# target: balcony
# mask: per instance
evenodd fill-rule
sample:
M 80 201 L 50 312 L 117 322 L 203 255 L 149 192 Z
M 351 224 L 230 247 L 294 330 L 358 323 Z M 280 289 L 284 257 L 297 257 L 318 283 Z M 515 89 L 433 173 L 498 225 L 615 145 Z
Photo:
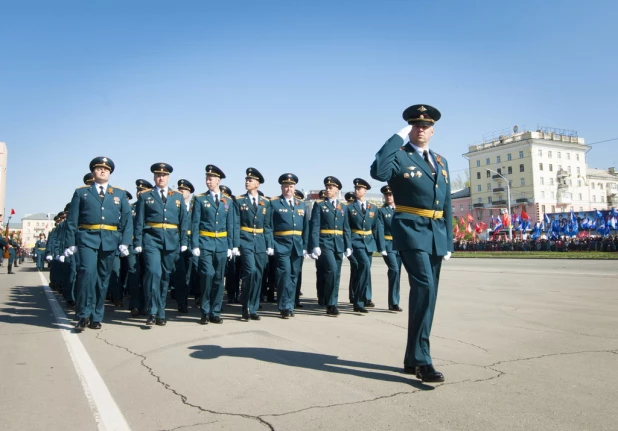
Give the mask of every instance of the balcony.
M 494 174 L 493 176 L 492 174 L 492 179 L 495 180 L 503 180 L 504 178 L 500 175 Z
M 559 190 L 564 190 L 568 189 L 569 186 L 567 184 L 561 183 L 560 184 L 559 183 L 557 187 L 558 189 Z
M 516 203 L 520 203 L 529 204 L 533 203 L 531 198 L 518 198 L 517 200 L 516 198 Z
M 483 203 L 474 203 L 473 206 L 473 208 L 482 208 L 486 205 Z
M 503 187 L 495 187 L 497 188 L 493 188 L 493 193 L 498 193 L 505 192 L 505 188 Z
M 569 173 L 565 170 L 563 169 L 561 169 L 557 171 L 557 177 L 560 178 L 564 178 L 568 177 Z
M 505 200 L 495 200 L 494 202 L 493 200 L 493 205 L 496 206 L 506 205 L 507 203 L 507 201 Z

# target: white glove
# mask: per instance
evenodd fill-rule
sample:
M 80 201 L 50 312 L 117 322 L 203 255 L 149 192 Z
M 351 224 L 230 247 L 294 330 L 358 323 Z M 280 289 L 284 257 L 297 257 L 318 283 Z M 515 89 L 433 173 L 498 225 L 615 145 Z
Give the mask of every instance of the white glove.
M 63 254 L 68 257 L 69 255 L 70 257 L 73 253 L 71 249 L 71 247 L 69 247 L 65 249 Z
M 317 260 L 318 258 L 318 256 L 313 253 L 312 253 L 309 255 L 312 259 Z
M 352 253 L 352 251 L 349 247 L 344 253 L 344 255 L 346 258 L 350 256 Z
M 452 253 L 449 251 L 443 258 L 444 261 L 448 261 L 450 258 Z
M 53 257 L 51 255 L 47 255 L 49 256 L 46 256 L 46 260 L 49 262 L 53 260 Z
M 321 255 L 321 251 L 320 247 L 315 247 L 312 254 L 316 255 L 316 257 L 319 257 Z
M 120 244 L 118 248 L 120 252 L 121 256 L 125 257 L 129 255 L 129 253 L 128 246 Z
M 62 263 L 64 263 L 65 259 L 65 257 L 66 256 L 63 255 L 59 256 L 59 261 Z
M 188 248 L 187 246 L 183 245 L 180 250 L 181 252 L 185 252 Z
M 232 258 L 234 254 L 232 250 L 233 249 L 228 249 L 227 252 L 227 256 L 228 260 L 232 260 L 230 259 Z
M 266 252 L 268 256 L 270 256 L 274 255 L 274 249 L 271 248 L 267 248 Z
M 405 140 L 408 136 L 411 131 L 412 127 L 413 126 L 409 125 L 402 129 L 398 132 L 397 133 L 401 138 Z
M 201 252 L 200 253 L 200 249 L 197 247 L 193 249 L 192 248 L 192 252 L 193 256 L 198 257 L 199 257 Z
M 306 258 L 308 255 L 307 250 L 303 250 L 303 258 Z
M 387 256 L 388 255 L 387 251 L 381 251 L 381 255 L 383 256 Z
M 232 250 L 233 254 L 236 256 L 241 256 L 241 254 L 238 248 L 234 247 Z
M 142 247 L 138 246 L 139 247 L 134 247 L 134 253 L 137 254 L 141 253 L 142 251 Z

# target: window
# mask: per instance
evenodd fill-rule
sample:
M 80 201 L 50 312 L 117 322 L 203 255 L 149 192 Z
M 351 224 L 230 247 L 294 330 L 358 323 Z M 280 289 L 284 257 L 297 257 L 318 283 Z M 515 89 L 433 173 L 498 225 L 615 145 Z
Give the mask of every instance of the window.
M 581 156 L 578 154 L 576 154 L 576 160 L 578 161 L 581 159 L 579 157 Z
M 561 159 L 561 152 L 557 152 L 557 158 L 560 159 Z
M 498 168 L 497 171 L 498 174 L 502 174 L 501 168 Z
M 578 177 L 580 174 L 580 167 L 578 167 L 576 168 L 577 172 Z
M 548 151 L 548 158 L 550 158 L 551 160 L 552 156 L 552 151 Z
M 480 192 L 482 191 L 482 186 L 480 185 L 477 186 L 477 191 Z
M 572 185 L 572 181 L 573 180 L 569 179 L 569 186 L 572 186 L 573 184 Z
M 581 180 L 578 180 L 577 183 L 577 187 L 581 187 Z
M 509 166 L 507 169 L 507 173 L 510 174 L 512 174 L 512 167 Z
M 520 164 L 519 166 L 519 170 L 520 172 L 524 172 L 524 164 Z
M 553 170 L 553 165 L 551 164 L 549 164 L 549 171 L 552 172 Z
M 490 178 L 491 174 L 491 173 L 490 171 L 486 171 L 486 178 Z
M 549 185 L 553 185 L 552 186 L 554 185 L 554 180 L 553 178 L 549 178 Z
M 479 167 L 480 167 L 481 163 L 481 161 L 480 160 L 476 160 L 476 166 Z
M 545 213 L 546 212 L 545 207 L 545 205 L 542 205 L 542 212 Z
M 599 183 L 599 187 L 602 191 L 604 188 L 603 183 Z
M 509 187 L 512 187 L 513 186 L 512 181 L 513 180 L 509 180 Z
M 463 212 L 464 211 L 464 207 L 463 204 L 460 204 L 460 211 Z
M 544 185 L 544 177 L 540 177 L 540 184 L 543 185 Z
M 507 160 L 510 161 L 512 160 L 512 156 L 511 153 L 508 153 L 507 156 Z
M 578 200 L 582 201 L 580 200 L 582 200 L 582 195 L 580 192 L 578 195 Z
M 520 180 L 520 186 L 525 186 L 525 180 L 526 179 L 522 178 Z
M 555 207 L 553 204 L 551 207 L 551 212 L 553 213 L 557 211 L 555 211 Z
M 539 163 L 539 170 L 542 171 L 543 171 L 543 163 Z
M 541 191 L 541 198 L 543 198 L 544 200 L 545 196 L 545 191 Z M 544 209 L 543 210 L 544 212 Z
M 471 211 L 473 208 L 473 206 L 471 202 L 468 206 L 469 211 Z
M 501 161 L 501 156 L 497 156 L 496 161 L 497 159 L 497 163 L 500 163 Z
M 486 165 L 489 165 L 490 163 L 490 158 L 486 158 Z
M 492 198 L 493 197 L 489 196 L 487 198 L 487 203 L 490 204 L 492 203 Z
M 491 191 L 491 183 L 487 183 L 486 186 L 487 191 Z
M 596 202 L 596 196 L 593 195 L 592 197 L 592 201 L 595 202 Z
M 481 179 L 481 173 L 479 172 L 477 172 L 477 179 Z
M 594 191 L 595 187 L 595 184 L 591 182 L 591 187 Z
M 566 153 L 566 156 L 567 160 L 570 160 L 570 153 Z
M 482 204 L 482 198 L 480 197 L 477 199 L 478 203 Z
M 541 158 L 543 154 L 543 150 L 541 149 L 540 149 L 538 151 L 538 156 L 541 156 Z
M 524 157 L 524 153 L 523 151 L 519 151 L 519 157 L 520 159 Z
M 455 206 L 452 206 L 452 211 L 454 214 L 455 210 Z

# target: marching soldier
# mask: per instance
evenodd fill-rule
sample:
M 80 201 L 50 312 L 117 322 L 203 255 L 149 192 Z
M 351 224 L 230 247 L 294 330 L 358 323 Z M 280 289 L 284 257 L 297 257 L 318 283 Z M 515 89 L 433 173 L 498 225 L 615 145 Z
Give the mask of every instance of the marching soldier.
M 225 289 L 227 293 L 227 298 L 228 304 L 236 304 L 240 303 L 240 277 L 241 257 L 233 253 L 231 258 L 227 260 L 225 276 Z M 231 199 L 233 204 L 236 200 L 230 188 L 224 185 L 220 185 L 221 194 Z M 234 212 L 232 215 L 234 221 L 230 230 L 227 235 L 233 239 L 234 235 L 233 231 L 236 226 L 236 222 L 234 218 Z
M 307 253 L 309 231 L 308 224 L 308 216 L 304 202 L 295 199 L 295 187 L 298 182 L 298 177 L 291 173 L 285 173 L 279 177 L 278 181 L 281 186 L 282 195 L 271 199 L 272 223 L 274 243 L 275 283 L 277 294 L 279 312 L 284 320 L 294 315 L 294 308 L 296 297 L 297 283 L 302 267 L 302 262 Z
M 318 265 L 322 265 L 324 273 L 324 303 L 327 307 L 326 311 L 328 315 L 336 316 L 340 313 L 337 307 L 341 268 L 343 255 L 348 257 L 352 254 L 349 223 L 343 206 L 336 198 L 341 186 L 341 182 L 333 176 L 329 176 L 324 179 L 325 191 L 325 199 L 316 201 L 313 206 L 310 224 L 310 236 L 309 245 L 314 255 L 318 257 Z
M 353 254 L 348 257 L 350 265 L 349 293 L 349 303 L 354 305 L 354 291 L 356 284 L 356 275 L 358 264 Z M 356 199 L 354 192 L 347 192 L 344 196 L 345 202 L 346 200 L 346 205 L 350 205 L 354 203 Z
M 377 217 L 377 208 L 366 201 L 365 196 L 367 190 L 371 189 L 370 183 L 360 178 L 354 179 L 355 195 L 355 201 L 346 206 L 348 222 L 350 226 L 353 255 L 356 262 L 356 272 L 354 277 L 353 296 L 353 301 L 354 311 L 362 313 L 368 313 L 364 305 L 371 306 L 374 305 L 368 297 L 368 290 L 371 279 L 371 266 L 373 253 L 377 251 L 376 238 L 381 234 L 378 230 Z
M 47 246 L 46 235 L 42 232 L 39 236 L 39 240 L 36 241 L 34 249 L 36 258 L 36 264 L 38 271 L 44 271 L 45 253 Z
M 410 290 L 407 349 L 404 359 L 404 371 L 413 374 L 425 382 L 444 382 L 444 375 L 433 368 L 429 340 L 436 302 L 442 260 L 449 258 L 453 249 L 452 228 L 451 188 L 449 183 L 448 164 L 444 158 L 429 149 L 429 143 L 434 132 L 434 125 L 441 117 L 439 110 L 427 105 L 413 105 L 404 111 L 403 118 L 410 125 L 390 138 L 378 152 L 371 168 L 371 176 L 376 180 L 389 182 L 396 206 L 391 226 L 394 248 L 399 251 L 404 266 L 409 275 Z M 405 144 L 406 136 L 411 141 Z
M 223 195 L 220 186 L 220 181 L 226 177 L 223 171 L 214 165 L 210 164 L 206 166 L 206 184 L 208 192 L 196 195 L 194 199 L 191 230 L 191 244 L 193 256 L 199 256 L 200 292 L 201 303 L 200 307 L 202 313 L 200 323 L 204 325 L 210 322 L 218 324 L 222 323 L 221 313 L 224 287 L 224 277 L 227 259 L 232 257 L 233 239 L 232 235 L 234 219 L 234 208 L 232 199 L 228 196 Z
M 316 293 L 318 301 L 318 306 L 324 306 L 324 271 L 322 263 L 324 262 L 319 260 L 317 255 L 312 252 L 310 255 L 311 258 L 315 260 L 316 274 Z M 318 196 L 319 200 L 322 200 L 326 198 L 326 190 L 321 190 Z M 311 224 L 310 226 L 310 240 L 311 238 Z M 308 247 L 311 248 L 310 244 Z
M 104 304 L 116 250 L 127 256 L 133 228 L 129 204 L 124 191 L 108 184 L 109 178 L 115 166 L 111 159 L 104 157 L 97 157 L 90 162 L 90 169 L 96 181 L 92 186 L 84 186 L 76 189 L 71 202 L 68 219 L 65 256 L 78 252 L 79 264 L 79 287 L 77 291 L 77 315 L 79 319 L 75 328 L 79 333 L 90 323 L 91 329 L 100 329 L 104 311 Z
M 300 267 L 298 275 L 296 284 L 295 301 L 295 308 L 303 308 L 303 306 L 300 302 L 300 296 L 302 296 L 302 269 L 304 262 L 304 257 L 300 262 Z M 300 201 L 304 204 L 305 196 L 303 192 L 295 189 L 294 194 L 295 198 Z M 307 219 L 309 215 L 307 212 Z M 309 230 L 307 226 L 307 233 Z M 304 256 L 306 259 L 307 255 Z M 306 247 L 309 245 L 307 243 Z M 306 210 L 306 204 L 305 207 Z
M 188 313 L 188 300 L 189 288 L 193 259 L 193 254 L 188 249 L 183 252 L 179 253 L 175 265 L 175 269 L 171 277 L 172 283 L 174 287 L 175 297 L 178 307 L 178 312 L 183 313 Z M 187 235 L 188 241 L 190 241 L 191 229 L 191 195 L 194 193 L 195 189 L 191 182 L 185 179 L 180 179 L 177 184 L 177 189 L 183 196 L 188 218 L 188 228 Z
M 241 296 L 242 310 L 242 319 L 246 321 L 250 320 L 261 320 L 257 312 L 259 306 L 263 272 L 267 262 L 268 256 L 274 254 L 271 221 L 271 210 L 270 201 L 258 195 L 258 186 L 265 182 L 262 175 L 256 168 L 248 168 L 246 171 L 245 186 L 247 194 L 236 196 L 235 207 L 234 246 L 233 253 L 242 256 L 242 292 Z
M 17 242 L 15 241 L 14 236 L 13 234 L 8 238 L 7 239 L 5 247 L 8 247 L 9 254 L 8 261 L 8 274 L 15 274 L 12 269 L 13 269 L 13 265 L 15 264 L 16 255 L 17 255 L 16 251 L 19 246 Z
M 393 239 L 391 227 L 395 209 L 393 195 L 389 185 L 385 185 L 381 189 L 385 202 L 384 206 L 378 210 L 378 223 L 381 227 L 380 230 L 382 236 L 378 241 L 378 248 L 383 250 L 382 255 L 388 269 L 388 302 L 389 310 L 398 312 L 403 311 L 399 306 L 400 298 L 400 277 L 402 261 L 398 251 L 393 248 Z
M 137 254 L 144 252 L 144 261 L 145 265 L 143 285 L 146 291 L 148 319 L 145 323 L 149 326 L 155 325 L 166 326 L 165 309 L 170 279 L 178 253 L 187 250 L 188 239 L 187 234 L 189 220 L 184 199 L 181 193 L 168 188 L 169 176 L 173 170 L 172 166 L 166 163 L 156 163 L 151 166 L 151 171 L 154 175 L 155 188 L 142 191 L 137 201 L 134 236 L 134 249 Z

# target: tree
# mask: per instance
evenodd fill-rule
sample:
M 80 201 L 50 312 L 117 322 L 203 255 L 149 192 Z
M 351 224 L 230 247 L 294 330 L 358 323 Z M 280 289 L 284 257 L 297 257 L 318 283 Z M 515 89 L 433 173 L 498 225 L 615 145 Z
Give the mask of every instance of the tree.
M 451 185 L 452 189 L 461 189 L 470 187 L 470 175 L 469 170 L 466 169 L 463 174 L 459 173 L 456 176 L 452 181 Z

